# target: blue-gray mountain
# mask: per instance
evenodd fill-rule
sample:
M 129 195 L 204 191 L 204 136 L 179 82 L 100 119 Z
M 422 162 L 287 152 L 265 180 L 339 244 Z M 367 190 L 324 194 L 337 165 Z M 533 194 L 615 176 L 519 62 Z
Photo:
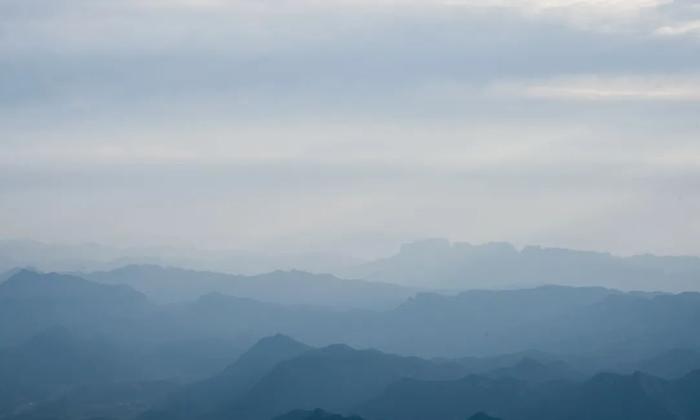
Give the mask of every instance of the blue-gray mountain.
M 81 420 L 86 418 L 196 420 L 266 420 L 288 413 L 299 415 L 319 409 L 342 416 L 358 415 L 366 420 L 466 419 L 480 412 L 506 420 L 615 419 L 695 420 L 699 418 L 697 399 L 700 362 L 700 294 L 628 293 L 610 289 L 551 286 L 517 290 L 468 291 L 454 295 L 422 293 L 389 310 L 349 310 L 327 305 L 289 305 L 215 293 L 175 304 L 160 304 L 125 284 L 105 284 L 70 275 L 44 274 L 21 269 L 0 284 L 0 420 Z
M 275 417 L 274 420 L 365 420 L 357 416 L 348 416 L 348 417 L 336 414 L 330 413 L 320 409 L 313 410 L 295 410 L 283 415 Z
M 451 243 L 444 239 L 432 239 L 404 245 L 396 255 L 343 270 L 342 275 L 369 280 L 378 280 L 420 288 L 435 288 L 458 289 L 531 287 L 549 284 L 577 286 L 600 286 L 624 290 L 671 291 L 700 291 L 700 257 L 639 255 L 628 257 L 619 257 L 606 253 L 534 246 L 527 246 L 520 250 L 508 243 L 490 243 L 482 245 L 473 245 L 466 243 Z
M 116 284 L 127 285 L 148 295 L 158 302 L 169 303 L 191 300 L 209 293 L 219 293 L 271 303 L 326 306 L 340 308 L 390 309 L 415 294 L 414 289 L 386 283 L 343 279 L 327 274 L 313 274 L 297 270 L 287 271 L 278 271 L 251 276 L 245 276 L 203 271 L 190 270 L 152 265 L 131 265 L 113 270 L 79 274 L 87 279 L 106 284 Z
M 622 375 L 607 373 L 598 374 L 582 382 L 556 381 L 541 384 L 527 383 L 511 379 L 491 379 L 478 376 L 470 376 L 456 381 L 434 382 L 407 380 L 396 383 L 388 388 L 384 393 L 357 410 L 368 419 L 407 420 L 431 418 L 448 419 L 464 418 L 464 413 L 482 410 L 502 418 L 517 420 L 549 420 L 564 419 L 587 420 L 615 420 L 624 419 L 665 420 L 698 419 L 700 415 L 696 396 L 700 389 L 700 371 L 694 371 L 677 380 L 669 381 L 641 373 Z
M 183 389 L 161 409 L 148 412 L 142 419 L 158 420 L 183 418 L 209 420 L 227 419 L 266 420 L 271 418 L 325 418 L 332 412 L 345 416 L 357 414 L 364 419 L 373 420 L 465 419 L 470 418 L 489 419 L 491 414 L 504 419 L 525 420 L 559 420 L 563 418 L 581 420 L 617 420 L 624 418 L 667 420 L 697 419 L 699 414 L 696 393 L 700 391 L 700 369 L 675 380 L 666 380 L 643 373 L 624 374 L 602 373 L 588 377 L 571 375 L 571 369 L 560 362 L 545 362 L 523 359 L 510 368 L 502 368 L 475 374 L 457 361 L 440 361 L 401 357 L 373 351 L 352 349 L 346 346 L 333 346 L 317 349 L 306 347 L 286 337 L 278 336 L 263 340 L 213 381 L 207 381 Z M 248 387 L 241 388 L 232 372 L 248 364 L 256 367 L 256 376 L 247 376 Z M 218 397 L 197 405 L 198 411 L 186 411 L 192 394 L 206 395 L 206 391 Z M 275 353 L 276 364 L 265 355 Z M 266 363 L 249 363 L 260 358 Z M 485 367 L 494 361 L 484 360 Z M 277 345 L 280 351 L 270 351 Z M 279 417 L 274 413 L 289 413 Z
M 154 349 L 187 359 L 189 353 L 209 352 L 208 361 L 218 361 L 220 368 L 235 349 L 245 348 L 264 336 L 280 333 L 291 335 L 314 345 L 345 343 L 358 347 L 370 347 L 397 354 L 442 357 L 482 356 L 536 350 L 563 355 L 592 363 L 602 362 L 619 364 L 645 360 L 672 350 L 700 351 L 700 339 L 696 326 L 700 317 L 700 293 L 666 294 L 625 293 L 609 289 L 549 286 L 531 289 L 500 291 L 470 291 L 456 295 L 420 294 L 394 309 L 381 311 L 339 310 L 322 306 L 283 305 L 218 294 L 209 294 L 193 301 L 167 305 L 156 304 L 127 286 L 104 285 L 72 276 L 21 271 L 0 285 L 0 335 L 6 343 L 19 342 L 56 324 L 81 331 L 102 333 L 125 345 Z M 172 350 L 189 345 L 185 353 Z M 205 374 L 214 373 L 213 363 Z

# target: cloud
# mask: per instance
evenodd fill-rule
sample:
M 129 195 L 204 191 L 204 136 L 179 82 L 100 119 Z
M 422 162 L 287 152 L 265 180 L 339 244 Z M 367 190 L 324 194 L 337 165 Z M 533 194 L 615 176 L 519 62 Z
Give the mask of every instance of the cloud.
M 653 33 L 659 36 L 673 36 L 696 35 L 700 35 L 700 20 L 691 21 L 672 25 L 663 26 L 656 29 Z
M 567 77 L 537 82 L 528 82 L 520 84 L 506 84 L 493 88 L 496 92 L 519 95 L 531 98 L 557 100 L 602 101 L 660 101 L 683 102 L 700 102 L 700 76 L 691 76 L 680 75 L 676 76 L 629 76 L 615 77 L 583 76 Z
M 486 1 L 474 0 L 447 0 L 443 3 L 450 5 L 475 8 L 483 8 L 487 7 L 519 10 L 523 13 L 544 15 L 548 14 L 564 18 L 573 19 L 573 14 L 586 15 L 581 17 L 591 19 L 596 18 L 600 19 L 607 18 L 623 18 L 638 17 L 641 12 L 652 10 L 673 2 L 673 0 L 490 0 Z
M 497 238 L 526 242 L 537 238 L 539 243 L 566 236 L 567 244 L 609 249 L 609 243 L 616 243 L 616 251 L 645 250 L 620 240 L 620 229 L 609 229 L 592 238 L 581 232 L 579 223 L 584 221 L 587 230 L 625 220 L 626 215 L 639 213 L 637 206 L 654 204 L 655 214 L 642 214 L 637 221 L 676 230 L 688 219 L 676 217 L 688 210 L 677 197 L 696 207 L 700 174 L 693 167 L 677 168 L 654 165 L 602 165 L 559 163 L 464 168 L 424 167 L 403 164 L 371 163 L 326 164 L 306 161 L 248 163 L 212 165 L 184 164 L 94 165 L 42 167 L 33 165 L 8 167 L 0 183 L 0 193 L 5 198 L 0 205 L 2 219 L 15 221 L 4 228 L 5 235 L 32 235 L 42 239 L 79 241 L 92 240 L 147 243 L 163 236 L 183 242 L 242 248 L 277 249 L 281 236 L 293 243 L 322 243 L 359 232 L 382 232 L 404 237 L 419 237 L 434 234 L 479 241 Z M 694 233 L 691 229 L 675 239 L 685 246 Z M 624 229 L 636 229 L 627 222 Z M 664 241 L 656 246 L 674 245 Z
M 697 8 L 690 2 L 603 0 L 442 1 L 396 0 L 178 0 L 7 0 L 0 2 L 0 164 L 5 169 L 0 180 L 0 235 L 97 240 L 126 239 L 137 242 L 172 234 L 202 241 L 268 246 L 281 238 L 342 238 L 357 232 L 388 231 L 392 237 L 443 236 L 475 241 L 567 238 L 563 245 L 574 245 L 590 231 L 579 226 L 625 226 L 624 230 L 587 239 L 586 246 L 615 241 L 621 252 L 638 247 L 638 229 L 625 222 L 625 213 L 645 204 L 668 216 L 665 220 L 640 213 L 639 222 L 667 224 L 676 231 L 688 220 L 697 200 L 686 198 L 696 193 L 700 100 L 700 57 L 693 34 Z M 694 240 L 681 245 L 688 252 L 700 252 Z M 675 246 L 659 236 L 659 250 Z

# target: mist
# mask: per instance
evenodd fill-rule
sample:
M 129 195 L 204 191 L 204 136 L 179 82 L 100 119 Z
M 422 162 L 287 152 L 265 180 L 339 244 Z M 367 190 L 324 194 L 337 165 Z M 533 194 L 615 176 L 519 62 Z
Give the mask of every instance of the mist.
M 0 420 L 700 420 L 700 110 L 700 6 L 693 0 L 3 0 L 0 4 Z
M 698 254 L 697 118 L 700 93 L 697 31 L 692 28 L 699 12 L 692 2 L 633 1 L 613 2 L 365 2 L 129 1 L 4 1 L 0 45 L 1 213 L 3 238 L 74 244 L 92 242 L 121 247 L 172 246 L 281 252 L 330 253 L 365 259 L 389 255 L 405 242 L 436 236 L 476 243 L 499 241 L 604 251 L 617 253 Z

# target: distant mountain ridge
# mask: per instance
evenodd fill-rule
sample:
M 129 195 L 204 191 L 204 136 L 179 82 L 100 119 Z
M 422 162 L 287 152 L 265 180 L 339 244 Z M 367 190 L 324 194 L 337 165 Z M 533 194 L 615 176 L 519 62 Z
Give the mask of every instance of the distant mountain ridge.
M 676 292 L 687 291 L 700 291 L 700 256 L 660 256 L 648 254 L 620 257 L 605 252 L 587 251 L 529 245 L 519 249 L 505 241 L 476 245 L 464 242 L 451 242 L 445 239 L 428 239 L 402 245 L 396 255 L 367 262 L 351 258 L 328 255 L 260 255 L 255 253 L 199 250 L 190 248 L 162 247 L 123 249 L 96 244 L 68 245 L 52 245 L 34 241 L 0 240 L 0 271 L 31 266 L 40 270 L 84 273 L 117 270 L 121 267 L 132 265 L 174 266 L 201 273 L 210 272 L 235 273 L 252 275 L 271 272 L 276 269 L 309 271 L 316 273 L 332 273 L 341 278 L 358 279 L 400 285 L 416 289 L 498 289 L 532 287 L 549 284 L 576 286 L 600 286 L 628 291 L 635 290 Z
M 502 242 L 477 245 L 460 242 L 451 243 L 445 239 L 430 239 L 403 245 L 397 255 L 356 266 L 343 271 L 342 275 L 370 280 L 378 280 L 420 288 L 472 289 L 479 288 L 497 289 L 530 287 L 548 284 L 576 286 L 601 286 L 623 290 L 672 291 L 700 291 L 700 257 L 639 255 L 628 257 L 618 257 L 607 253 L 535 246 L 527 246 L 520 250 L 511 244 Z
M 314 274 L 297 270 L 273 272 L 251 276 L 246 276 L 212 272 L 191 270 L 153 265 L 131 265 L 109 271 L 82 273 L 78 275 L 100 283 L 128 285 L 161 302 L 169 303 L 194 299 L 202 295 L 214 292 L 244 298 L 249 298 L 265 302 L 288 304 L 302 304 L 346 308 L 387 309 L 396 306 L 415 294 L 415 290 L 393 284 L 360 280 L 342 279 L 329 274 Z
M 0 284 L 0 341 L 11 344 L 27 338 L 51 326 L 59 325 L 101 329 L 108 325 L 114 326 L 118 323 L 124 326 L 127 319 L 139 317 L 152 307 L 146 296 L 124 285 L 102 285 L 76 276 L 53 273 L 41 273 L 22 269 Z
M 34 300 L 50 299 L 54 301 L 59 300 L 91 301 L 95 303 L 106 302 L 145 303 L 147 300 L 146 296 L 125 285 L 114 285 L 104 286 L 76 276 L 56 273 L 40 273 L 30 270 L 22 269 L 15 272 L 0 285 L 0 300 Z
M 560 286 L 548 286 L 531 289 L 498 291 L 471 291 L 452 296 L 433 294 L 421 294 L 378 320 L 380 330 L 393 331 L 390 335 L 374 335 L 369 345 L 390 352 L 402 353 L 407 343 L 411 343 L 414 354 L 453 357 L 461 355 L 483 355 L 523 351 L 534 349 L 556 354 L 596 353 L 603 358 L 617 356 L 620 360 L 648 358 L 660 352 L 676 348 L 700 349 L 700 335 L 695 333 L 693 325 L 700 319 L 700 293 L 685 293 L 670 295 L 624 293 L 616 290 L 596 288 L 575 288 Z
M 700 308 L 700 293 L 665 294 L 645 293 L 626 293 L 611 289 L 550 286 L 531 289 L 496 291 L 478 290 L 451 295 L 424 293 L 408 300 L 396 308 L 381 311 L 343 310 L 320 306 L 278 304 L 213 293 L 192 301 L 169 305 L 156 305 L 128 286 L 103 284 L 71 276 L 20 272 L 0 285 L 0 334 L 7 340 L 23 339 L 56 323 L 80 329 L 117 333 L 122 341 L 147 345 L 163 340 L 196 343 L 197 351 L 206 351 L 204 344 L 222 346 L 216 358 L 221 361 L 233 341 L 244 347 L 267 335 L 285 333 L 317 346 L 341 342 L 362 348 L 369 347 L 396 354 L 441 357 L 483 356 L 535 350 L 566 355 L 587 354 L 593 367 L 598 359 L 617 365 L 625 359 L 643 360 L 674 349 L 700 350 L 700 336 L 695 334 Z M 20 299 L 15 297 L 29 293 L 43 298 Z
M 150 264 L 185 267 L 196 270 L 206 270 L 253 275 L 272 271 L 278 269 L 296 269 L 315 272 L 331 272 L 341 268 L 358 264 L 364 260 L 345 256 L 319 253 L 272 253 L 238 250 L 208 250 L 187 246 L 157 246 L 123 247 L 113 246 L 96 243 L 57 244 L 31 240 L 11 239 L 0 239 L 0 272 L 19 267 L 34 267 L 39 271 L 83 272 L 115 269 L 126 265 L 139 264 Z

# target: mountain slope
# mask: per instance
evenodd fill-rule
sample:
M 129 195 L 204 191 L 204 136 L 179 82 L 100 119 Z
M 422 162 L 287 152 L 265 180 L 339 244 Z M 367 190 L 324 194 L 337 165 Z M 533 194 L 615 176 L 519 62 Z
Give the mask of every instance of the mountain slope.
M 161 418 L 174 419 L 187 419 L 205 415 L 209 411 L 237 401 L 263 377 L 279 363 L 296 357 L 310 350 L 309 346 L 282 335 L 277 335 L 261 339 L 221 373 L 209 379 L 189 385 L 171 395 L 163 406 L 153 410 L 144 417 L 151 419 Z
M 275 417 L 273 420 L 363 420 L 362 418 L 355 416 L 351 416 L 347 417 L 336 414 L 333 414 L 320 409 L 316 409 L 314 410 L 296 410 L 280 416 Z
M 490 378 L 471 375 L 461 379 L 450 381 L 426 381 L 414 379 L 402 380 L 391 385 L 381 393 L 356 408 L 357 413 L 369 419 L 396 420 L 450 419 L 465 419 L 477 412 L 483 411 L 508 419 L 516 419 L 522 409 L 530 401 L 536 402 L 536 393 L 531 391 L 524 383 L 508 378 Z
M 160 267 L 153 265 L 132 265 L 109 271 L 81 274 L 88 279 L 102 283 L 128 285 L 148 295 L 161 302 L 173 302 L 190 300 L 213 292 L 271 303 L 317 305 L 347 308 L 365 308 L 372 309 L 389 308 L 395 306 L 415 293 L 413 289 L 385 283 L 343 279 L 327 274 L 314 274 L 301 271 L 278 271 L 251 276 L 243 276 L 212 272 Z
M 47 328 L 56 325 L 62 325 L 76 329 L 90 329 L 96 331 L 119 330 L 124 333 L 131 320 L 142 316 L 150 307 L 148 300 L 144 295 L 126 286 L 118 285 L 103 285 L 74 276 L 51 273 L 45 274 L 24 270 L 20 270 L 0 285 L 0 340 L 5 343 L 18 343 Z
M 378 396 L 357 408 L 359 414 L 371 420 L 391 420 L 452 419 L 467 418 L 470 413 L 481 411 L 510 420 L 617 420 L 624 419 L 647 420 L 690 420 L 698 418 L 700 405 L 697 401 L 697 394 L 700 390 L 700 373 L 694 372 L 679 380 L 670 382 L 645 374 L 620 375 L 607 373 L 599 374 L 583 382 L 555 381 L 546 383 L 530 384 L 506 378 L 489 378 L 481 376 L 470 376 L 454 381 L 438 381 L 406 380 L 395 383 Z
M 576 288 L 548 286 L 532 289 L 501 291 L 472 291 L 453 296 L 422 294 L 391 311 L 376 318 L 372 324 L 357 332 L 353 342 L 395 353 L 428 356 L 457 357 L 465 355 L 482 356 L 527 351 L 533 349 L 552 354 L 581 355 L 599 359 L 609 365 L 627 360 L 641 360 L 675 348 L 700 349 L 700 336 L 694 332 L 700 319 L 700 293 L 685 293 L 674 295 L 643 295 L 598 288 Z M 381 335 L 380 331 L 392 331 Z
M 29 406 L 53 396 L 58 392 L 80 385 L 92 385 L 112 381 L 129 379 L 138 373 L 130 357 L 116 348 L 113 344 L 100 337 L 87 337 L 79 336 L 62 327 L 55 327 L 46 330 L 19 345 L 6 348 L 0 352 L 0 417 L 24 406 Z
M 127 286 L 121 285 L 102 285 L 76 276 L 54 273 L 45 274 L 23 269 L 15 273 L 0 285 L 0 300 L 5 301 L 80 302 L 90 301 L 99 304 L 141 304 L 147 301 L 146 297 Z
M 388 385 L 404 377 L 441 379 L 458 377 L 464 373 L 460 365 L 454 363 L 434 362 L 412 357 L 402 357 L 383 353 L 373 350 L 356 350 L 344 345 L 333 345 L 327 347 L 308 351 L 295 358 L 279 363 L 237 402 L 218 410 L 216 418 L 259 419 L 266 419 L 294 409 L 309 409 L 320 408 L 334 412 L 345 413 L 353 407 L 377 394 Z

